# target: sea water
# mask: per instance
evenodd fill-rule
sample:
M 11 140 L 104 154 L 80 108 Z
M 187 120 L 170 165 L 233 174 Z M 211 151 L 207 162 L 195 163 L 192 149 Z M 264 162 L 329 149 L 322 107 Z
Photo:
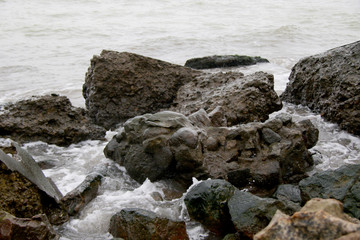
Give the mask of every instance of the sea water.
M 82 96 L 82 84 L 92 56 L 100 54 L 102 49 L 132 52 L 182 65 L 190 58 L 219 54 L 232 54 L 260 56 L 268 59 L 271 63 L 232 69 L 249 74 L 260 70 L 275 74 L 275 89 L 279 94 L 285 89 L 292 66 L 300 59 L 342 45 L 359 40 L 360 34 L 360 0 L 323 0 L 313 1 L 275 0 L 271 1 L 259 0 L 180 0 L 55 0 L 51 1 L 39 0 L 26 1 L 20 0 L 0 0 L 0 105 L 37 95 L 56 93 L 68 96 L 75 106 L 84 107 L 84 100 Z M 108 230 L 110 217 L 125 207 L 138 207 L 154 211 L 161 215 L 177 220 L 187 220 L 188 230 L 192 239 L 205 239 L 206 231 L 199 226 L 189 221 L 181 198 L 170 201 L 157 202 L 151 196 L 154 191 L 164 195 L 162 190 L 167 183 L 152 183 L 147 181 L 139 185 L 127 175 L 125 169 L 105 158 L 102 151 L 107 141 L 86 141 L 64 148 L 39 142 L 28 143 L 24 146 L 34 157 L 37 161 L 51 161 L 55 167 L 44 171 L 46 175 L 52 178 L 64 194 L 72 190 L 95 168 L 100 165 L 112 168 L 99 190 L 99 196 L 90 203 L 79 215 L 57 229 L 64 239 L 111 239 Z M 326 122 L 319 116 L 303 107 L 286 104 L 281 111 L 291 113 L 296 120 L 309 119 L 320 129 L 320 140 L 312 150 L 317 165 L 308 173 L 337 168 L 345 163 L 359 163 L 360 155 L 360 142 L 359 138 L 340 130 L 337 125 Z M 0 139 L 1 144 L 9 144 L 9 139 Z M 108 132 L 107 136 L 108 140 L 116 133 Z

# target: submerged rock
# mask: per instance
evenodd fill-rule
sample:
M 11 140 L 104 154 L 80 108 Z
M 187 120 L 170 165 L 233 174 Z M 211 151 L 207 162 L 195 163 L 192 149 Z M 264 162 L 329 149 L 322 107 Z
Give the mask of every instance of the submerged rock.
M 336 48 L 323 53 L 305 58 L 301 60 L 293 67 L 286 90 L 281 96 L 282 100 L 296 104 L 302 104 L 319 113 L 326 119 L 339 125 L 343 129 L 353 134 L 360 135 L 360 82 L 359 78 L 360 72 L 360 40 L 353 43 Z
M 299 185 L 302 195 L 304 202 L 312 198 L 333 198 L 343 202 L 345 211 L 346 212 L 357 218 L 360 218 L 360 208 L 359 204 L 360 198 L 360 165 L 348 164 L 350 165 L 345 165 L 335 170 L 329 170 L 317 173 L 310 177 L 304 179 L 300 181 Z
M 360 227 L 359 220 L 351 218 L 342 212 L 342 203 L 333 199 L 312 199 L 299 211 L 290 216 L 287 215 L 278 210 L 268 226 L 254 236 L 254 240 L 278 240 L 283 239 L 306 240 L 318 239 L 320 240 L 337 239 L 342 236 L 359 231 Z
M 131 53 L 102 50 L 100 56 L 94 56 L 89 67 L 83 87 L 83 95 L 86 101 L 86 107 L 89 111 L 89 115 L 96 124 L 103 126 L 108 129 L 113 128 L 119 123 L 125 121 L 130 118 L 147 113 L 152 113 L 157 112 L 161 109 L 166 109 L 170 107 L 174 99 L 179 88 L 184 84 L 192 80 L 197 72 L 189 68 L 146 57 Z
M 274 90 L 274 79 L 273 75 L 262 72 L 257 72 L 253 74 L 245 76 L 241 73 L 231 72 L 224 73 L 204 74 L 197 77 L 192 81 L 185 84 L 180 88 L 174 101 L 174 106 L 171 110 L 183 113 L 185 115 L 191 114 L 201 109 L 205 109 L 213 123 L 218 122 L 218 125 L 225 126 L 231 126 L 241 123 L 245 123 L 257 121 L 262 122 L 268 119 L 270 113 L 282 109 L 282 103 L 278 96 Z M 224 119 L 219 121 L 212 118 L 218 118 L 220 116 Z
M 186 232 L 186 227 L 185 222 L 177 221 L 173 221 L 169 219 L 160 217 L 153 212 L 145 210 L 132 208 L 126 208 L 117 213 L 111 218 L 110 223 L 109 232 L 116 238 L 122 238 L 130 240 L 145 240 L 149 239 L 170 240 L 188 240 L 189 238 Z
M 59 237 L 54 230 L 50 224 L 45 214 L 39 214 L 30 218 L 18 218 L 4 211 L 0 211 L 0 239 L 8 240 L 55 240 L 59 239 Z
M 53 94 L 22 101 L 5 106 L 5 111 L 0 114 L 0 137 L 9 138 L 21 143 L 33 141 L 42 141 L 51 144 L 55 144 L 61 146 L 65 146 L 82 141 L 92 139 L 103 139 L 106 131 L 101 127 L 92 124 L 86 116 L 85 110 L 81 108 L 77 108 L 73 107 L 70 101 L 67 97 Z
M 250 188 L 250 191 L 269 190 L 282 183 L 295 182 L 304 177 L 306 168 L 313 164 L 311 154 L 306 150 L 316 144 L 317 138 L 309 139 L 310 132 L 316 136 L 317 131 L 310 121 L 295 123 L 288 119 L 284 122 L 279 118 L 275 118 L 263 123 L 249 123 L 230 128 L 224 127 L 195 127 L 190 120 L 181 114 L 167 111 L 154 114 L 147 114 L 130 119 L 124 124 L 124 128 L 109 142 L 104 151 L 105 155 L 125 167 L 132 178 L 141 183 L 147 178 L 153 181 L 170 178 L 183 183 L 186 187 L 190 185 L 193 177 L 198 179 L 215 178 L 225 179 L 240 188 Z M 276 136 L 274 141 L 269 141 L 269 137 L 264 138 L 263 130 Z
M 196 69 L 203 69 L 218 68 L 229 67 L 244 66 L 253 65 L 257 63 L 266 63 L 270 62 L 266 59 L 262 58 L 258 56 L 254 57 L 242 55 L 213 55 L 215 56 L 210 56 L 199 58 L 193 58 L 186 61 L 185 66 L 188 67 Z

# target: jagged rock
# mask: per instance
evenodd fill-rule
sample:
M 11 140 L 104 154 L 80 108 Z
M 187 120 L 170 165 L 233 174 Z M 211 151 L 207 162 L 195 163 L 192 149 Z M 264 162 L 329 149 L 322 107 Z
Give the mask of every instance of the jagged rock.
M 104 150 L 105 155 L 125 167 L 132 178 L 141 183 L 147 178 L 153 181 L 170 178 L 181 182 L 186 186 L 190 185 L 193 177 L 199 179 L 216 178 L 225 179 L 240 188 L 248 188 L 252 191 L 271 189 L 282 183 L 295 182 L 303 178 L 307 167 L 313 164 L 311 155 L 307 149 L 313 146 L 317 139 L 309 139 L 308 135 L 317 136 L 318 131 L 313 126 L 310 121 L 305 124 L 295 123 L 288 119 L 284 123 L 281 119 L 276 117 L 264 123 L 249 123 L 230 128 L 224 127 L 195 127 L 188 118 L 181 114 L 167 111 L 154 114 L 147 114 L 130 119 L 124 124 L 124 128 L 109 143 Z M 263 139 L 263 129 L 268 129 L 277 141 Z
M 311 199 L 302 209 L 291 216 L 285 214 L 278 210 L 268 226 L 254 236 L 254 240 L 278 240 L 283 239 L 306 240 L 318 239 L 321 240 L 336 239 L 342 236 L 359 231 L 360 227 L 360 221 L 351 218 L 342 212 L 342 203 L 333 199 Z
M 282 202 L 275 199 L 269 198 L 261 198 L 252 194 L 248 192 L 244 192 L 236 190 L 233 196 L 229 200 L 227 204 L 229 209 L 230 216 L 233 223 L 237 232 L 240 233 L 243 239 L 251 239 L 255 234 L 266 226 L 271 220 L 275 213 L 278 209 L 285 210 L 286 206 Z
M 228 182 L 224 180 L 207 180 L 197 184 L 188 191 L 184 199 L 185 204 L 190 217 L 204 225 L 208 229 L 217 235 L 221 236 L 234 231 L 233 225 L 230 219 L 229 209 L 228 208 L 227 203 L 234 193 L 236 188 Z
M 150 211 L 139 209 L 130 208 L 126 208 L 117 213 L 111 218 L 110 223 L 109 231 L 114 237 L 118 238 L 122 238 L 130 240 L 144 240 L 148 239 L 171 240 L 189 240 L 186 230 L 185 222 L 175 221 L 168 219 L 160 217 L 156 214 Z
M 54 230 L 50 224 L 45 214 L 39 214 L 30 218 L 17 218 L 8 213 L 4 211 L 0 211 L 0 239 L 9 240 L 55 240 L 59 239 L 59 237 Z
M 301 60 L 293 67 L 286 90 L 281 96 L 282 100 L 289 102 L 306 106 L 319 113 L 327 120 L 337 123 L 343 129 L 353 134 L 360 135 L 360 86 L 359 82 L 360 68 L 360 40 L 353 43 L 329 50 L 327 52 L 305 58 Z
M 83 87 L 83 95 L 86 101 L 86 107 L 89 111 L 89 115 L 96 124 L 103 126 L 108 129 L 114 127 L 119 123 L 133 117 L 147 113 L 152 113 L 157 112 L 161 109 L 165 109 L 169 108 L 173 101 L 179 88 L 184 84 L 192 80 L 195 75 L 197 75 L 197 71 L 177 65 L 146 57 L 130 53 L 103 50 L 99 56 L 94 56 L 89 67 Z
M 258 72 L 250 75 L 245 76 L 241 73 L 234 72 L 220 73 L 211 74 L 204 74 L 197 77 L 192 81 L 185 84 L 180 88 L 174 101 L 174 106 L 170 109 L 188 115 L 193 113 L 201 109 L 205 109 L 210 116 L 215 125 L 230 126 L 241 123 L 245 123 L 257 121 L 264 121 L 268 119 L 269 114 L 282 108 L 282 104 L 278 96 L 274 90 L 274 79 L 273 75 L 262 72 Z
M 52 224 L 58 225 L 67 221 L 69 217 L 63 206 L 59 201 L 61 194 L 55 185 L 44 176 L 41 170 L 31 156 L 17 145 L 14 142 L 17 152 L 17 159 L 21 159 L 21 162 L 7 155 L 0 150 L 0 176 L 0 209 L 1 209 L 21 218 L 29 218 L 35 215 L 45 213 Z
M 203 69 L 218 68 L 229 67 L 244 66 L 253 65 L 257 63 L 266 63 L 270 62 L 266 59 L 262 58 L 258 56 L 254 57 L 242 55 L 213 55 L 215 56 L 210 56 L 199 58 L 195 58 L 187 60 L 185 64 L 186 67 L 190 67 L 196 69 Z
M 360 165 L 351 164 L 349 165 L 345 165 L 335 170 L 329 170 L 317 173 L 310 177 L 304 179 L 300 181 L 299 185 L 302 195 L 303 200 L 307 201 L 312 198 L 333 198 L 338 200 L 344 203 L 345 212 L 349 213 L 356 218 L 360 218 L 360 209 L 359 205 L 360 197 Z
M 53 94 L 21 101 L 14 104 L 9 104 L 5 106 L 5 111 L 0 114 L 0 136 L 6 138 L 10 138 L 20 143 L 34 141 L 42 141 L 51 144 L 55 144 L 61 146 L 65 146 L 82 141 L 92 139 L 104 139 L 106 130 L 101 127 L 92 124 L 86 116 L 85 110 L 81 108 L 76 108 L 72 106 L 70 100 L 66 97 Z
M 95 173 L 91 173 L 93 174 L 88 175 L 82 183 L 66 195 L 62 200 L 70 216 L 72 216 L 76 215 L 80 211 L 92 200 L 96 197 L 103 177 L 101 174 Z

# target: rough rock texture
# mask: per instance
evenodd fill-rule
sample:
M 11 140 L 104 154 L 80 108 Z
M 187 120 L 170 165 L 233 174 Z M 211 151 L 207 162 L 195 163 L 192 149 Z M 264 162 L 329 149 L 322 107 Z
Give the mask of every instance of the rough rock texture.
M 207 180 L 202 182 L 201 182 L 190 189 L 186 194 L 184 201 L 188 211 L 189 215 L 192 219 L 197 221 L 204 225 L 209 230 L 217 235 L 224 235 L 230 232 L 234 232 L 233 224 L 231 223 L 229 211 L 227 203 L 234 193 L 236 188 L 228 182 L 224 180 Z
M 97 196 L 98 190 L 101 184 L 101 183 L 103 176 L 99 174 L 95 173 L 88 175 L 82 183 L 73 190 L 67 194 L 66 195 L 62 200 L 70 216 L 73 216 L 77 214 L 81 210 L 92 200 Z
M 264 123 L 249 123 L 230 128 L 224 127 L 194 127 L 201 125 L 178 113 L 166 111 L 153 114 L 147 114 L 130 119 L 124 124 L 124 128 L 109 142 L 104 151 L 107 156 L 126 168 L 130 176 L 138 182 L 142 182 L 148 177 L 152 182 L 161 179 L 171 178 L 190 186 L 193 177 L 200 179 L 215 178 L 226 179 L 237 187 L 242 188 L 249 187 L 250 191 L 258 189 L 271 189 L 282 183 L 296 182 L 303 178 L 307 167 L 313 164 L 311 156 L 307 149 L 315 145 L 317 140 L 317 131 L 309 120 L 296 123 L 292 122 L 291 117 L 282 114 Z
M 99 56 L 94 56 L 89 67 L 83 87 L 83 95 L 86 101 L 86 107 L 89 111 L 89 115 L 96 124 L 103 126 L 108 129 L 114 127 L 119 123 L 133 117 L 147 113 L 153 113 L 163 109 L 167 109 L 172 103 L 179 88 L 184 84 L 192 80 L 197 71 L 191 69 L 150 58 L 126 52 L 120 53 L 113 51 L 103 50 Z
M 268 226 L 260 232 L 255 235 L 254 240 L 278 240 L 282 239 L 305 240 L 319 239 L 320 240 L 336 239 L 342 236 L 359 231 L 360 227 L 360 222 L 356 219 L 352 219 L 342 212 L 342 203 L 333 199 L 312 199 L 298 212 L 290 216 L 285 214 L 278 210 Z
M 360 44 L 360 40 L 353 43 L 330 50 L 324 53 L 308 57 L 301 60 L 293 67 L 289 80 L 290 81 L 285 91 L 281 96 L 282 100 L 293 103 L 307 106 L 311 109 L 322 114 L 325 119 L 339 124 L 341 128 L 346 130 L 353 134 L 360 135 Z
M 17 218 L 8 213 L 4 211 L 0 211 L 0 239 L 5 240 L 56 240 L 60 238 L 53 229 L 48 220 L 45 214 L 41 214 L 37 215 L 30 218 Z
M 51 144 L 55 144 L 61 146 L 65 146 L 85 140 L 92 139 L 103 139 L 105 135 L 105 129 L 91 123 L 87 117 L 84 109 L 73 107 L 67 97 L 53 94 L 22 101 L 5 106 L 5 111 L 0 114 L 0 136 L 6 138 L 10 138 L 20 143 L 34 141 L 42 141 Z
M 267 120 L 269 114 L 282 108 L 282 103 L 278 96 L 274 90 L 274 79 L 273 75 L 262 72 L 258 72 L 250 75 L 245 76 L 241 73 L 231 72 L 224 73 L 220 72 L 215 74 L 204 74 L 197 77 L 192 81 L 186 84 L 180 88 L 174 101 L 174 106 L 170 109 L 188 115 L 201 109 L 205 109 L 214 124 L 220 115 L 224 120 L 221 120 L 218 126 L 231 126 L 236 124 Z
M 358 203 L 360 202 L 360 165 L 345 165 L 335 170 L 329 170 L 322 172 L 317 173 L 310 177 L 303 179 L 299 184 L 300 189 L 302 193 L 303 200 L 306 201 L 312 198 L 334 198 L 344 203 L 344 208 L 346 212 L 357 218 L 360 218 L 360 207 Z
M 0 162 L 0 209 L 20 218 L 30 218 L 35 215 L 44 213 L 46 214 L 50 222 L 57 225 L 61 224 L 67 221 L 69 217 L 67 213 L 62 206 L 63 205 L 57 203 L 54 199 L 50 197 L 18 172 L 9 170 L 6 165 Z
M 185 222 L 174 221 L 164 218 L 160 217 L 154 213 L 146 210 L 130 208 L 122 210 L 114 215 L 111 219 L 110 222 L 109 232 L 116 238 L 123 238 L 129 240 L 189 240 L 186 230 Z
M 248 192 L 244 192 L 237 190 L 228 202 L 228 206 L 231 219 L 235 227 L 236 231 L 242 235 L 244 239 L 248 238 L 251 239 L 255 234 L 268 225 L 275 213 L 278 209 L 285 210 L 286 206 L 281 202 L 277 200 L 270 198 L 261 198 L 254 195 Z
M 246 56 L 242 55 L 213 55 L 215 56 L 210 56 L 199 58 L 195 58 L 187 60 L 185 64 L 186 67 L 190 67 L 196 69 L 201 69 L 220 68 L 227 67 L 244 66 L 253 65 L 257 63 L 266 63 L 270 62 L 266 59 L 257 56 L 257 57 Z

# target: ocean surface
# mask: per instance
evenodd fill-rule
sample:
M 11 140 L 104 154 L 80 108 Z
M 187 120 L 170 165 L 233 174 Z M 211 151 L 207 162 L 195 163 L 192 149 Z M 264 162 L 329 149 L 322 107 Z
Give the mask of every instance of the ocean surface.
M 260 56 L 268 59 L 271 63 L 232 69 L 247 74 L 260 70 L 275 74 L 275 89 L 279 94 L 285 89 L 292 66 L 301 58 L 323 52 L 329 49 L 359 40 L 360 36 L 360 0 L 319 0 L 315 1 L 275 0 L 271 1 L 259 0 L 183 0 L 179 1 L 163 0 L 34 0 L 30 1 L 16 0 L 0 0 L 0 105 L 37 95 L 56 93 L 68 96 L 75 106 L 84 107 L 84 100 L 82 96 L 82 86 L 92 55 L 99 55 L 102 49 L 132 52 L 182 65 L 190 58 L 219 54 L 232 54 Z M 107 142 L 95 141 L 87 141 L 64 148 L 39 142 L 29 143 L 24 146 L 34 157 L 37 161 L 50 160 L 55 163 L 56 167 L 46 170 L 45 174 L 53 179 L 64 195 L 74 188 L 98 165 L 105 165 L 112 169 L 110 176 L 105 178 L 98 197 L 87 206 L 81 214 L 57 229 L 64 239 L 111 239 L 108 229 L 110 216 L 126 207 L 138 207 L 154 211 L 164 216 L 188 221 L 188 232 L 192 239 L 205 239 L 206 233 L 201 227 L 189 221 L 181 198 L 172 201 L 156 202 L 151 196 L 152 191 L 163 194 L 162 190 L 167 183 L 152 183 L 148 181 L 141 185 L 130 179 L 123 168 L 115 165 L 109 160 L 105 158 L 102 151 Z M 360 139 L 340 130 L 337 125 L 326 122 L 319 116 L 302 107 L 286 104 L 280 112 L 289 112 L 297 119 L 310 119 L 320 130 L 320 140 L 312 150 L 318 164 L 308 174 L 327 169 L 334 169 L 346 163 L 360 163 Z M 10 140 L 0 138 L 0 143 L 9 144 Z M 108 131 L 108 140 L 116 133 Z

